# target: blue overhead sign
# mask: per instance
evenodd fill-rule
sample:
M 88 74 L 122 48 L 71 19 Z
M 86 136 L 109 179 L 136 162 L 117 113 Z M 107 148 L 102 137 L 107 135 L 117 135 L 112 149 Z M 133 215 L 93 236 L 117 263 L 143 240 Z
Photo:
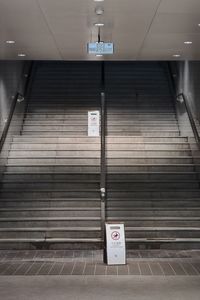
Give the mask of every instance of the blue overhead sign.
M 103 54 L 113 54 L 114 50 L 114 46 L 113 43 L 96 42 L 94 43 L 88 43 L 88 53 L 90 54 L 94 54 L 96 55 L 101 54 L 105 55 Z

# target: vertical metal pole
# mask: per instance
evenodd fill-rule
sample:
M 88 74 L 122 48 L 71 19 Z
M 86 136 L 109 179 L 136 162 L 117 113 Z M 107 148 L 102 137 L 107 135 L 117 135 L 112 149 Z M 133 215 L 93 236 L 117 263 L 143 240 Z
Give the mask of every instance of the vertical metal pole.
M 106 140 L 105 133 L 106 125 L 105 104 L 105 90 L 104 69 L 104 62 L 102 62 L 102 84 L 101 89 L 102 87 L 101 96 L 101 161 L 100 172 L 101 170 L 100 177 L 100 185 L 101 205 L 101 227 L 102 239 L 104 250 L 104 257 L 105 255 L 105 228 L 106 212 L 105 214 L 106 208 Z

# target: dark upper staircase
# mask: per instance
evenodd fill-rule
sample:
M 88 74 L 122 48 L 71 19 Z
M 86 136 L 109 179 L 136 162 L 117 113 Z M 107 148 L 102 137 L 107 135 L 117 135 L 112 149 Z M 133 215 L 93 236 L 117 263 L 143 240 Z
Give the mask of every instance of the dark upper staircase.
M 65 247 L 78 248 L 83 247 L 92 248 L 101 247 L 100 174 L 100 138 L 87 137 L 87 112 L 93 110 L 100 110 L 101 74 L 101 64 L 96 62 L 88 63 L 39 62 L 37 65 L 21 135 L 13 137 L 0 193 L 0 248 L 30 248 L 41 247 L 58 248 Z M 120 62 L 116 63 L 105 62 L 105 86 L 107 109 L 106 149 L 107 163 L 107 200 L 106 215 L 107 221 L 125 222 L 127 241 L 130 247 L 146 246 L 151 247 L 197 247 L 200 240 L 200 196 L 198 166 L 198 152 L 195 144 L 189 144 L 187 137 L 181 136 L 164 66 L 159 63 Z M 192 149 L 197 156 L 194 161 Z

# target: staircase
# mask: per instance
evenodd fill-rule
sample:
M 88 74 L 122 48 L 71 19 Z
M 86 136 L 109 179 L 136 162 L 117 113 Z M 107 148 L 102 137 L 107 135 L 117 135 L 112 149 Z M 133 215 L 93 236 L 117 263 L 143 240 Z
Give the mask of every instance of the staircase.
M 197 147 L 188 143 L 188 138 L 180 136 L 175 110 L 164 68 L 161 64 L 153 62 L 145 63 L 107 63 L 106 67 L 107 123 L 107 170 L 108 174 L 107 181 L 107 220 L 112 222 L 121 221 L 126 223 L 126 239 L 129 248 L 179 248 L 184 249 L 189 247 L 194 248 L 199 246 L 200 238 L 200 202 L 199 175 L 196 171 L 199 161 Z M 197 157 L 194 163 L 192 147 Z
M 9 156 L 0 191 L 0 248 L 19 249 L 33 249 L 37 248 L 58 249 L 80 248 L 95 249 L 102 247 L 101 233 L 100 188 L 100 138 L 87 137 L 87 111 L 100 110 L 100 100 L 101 64 L 94 62 L 86 63 L 41 62 L 37 63 L 27 111 L 20 136 L 14 136 L 10 148 Z M 125 222 L 127 245 L 132 248 L 178 248 L 182 249 L 199 247 L 200 237 L 200 196 L 198 167 L 199 163 L 199 153 L 195 143 L 190 144 L 187 137 L 181 136 L 167 79 L 163 65 L 155 62 L 140 63 L 136 62 L 105 62 L 105 72 L 107 113 L 106 144 L 107 168 L 107 196 L 106 219 L 111 222 Z
M 100 138 L 87 137 L 87 116 L 88 110 L 99 110 L 100 100 L 99 96 L 100 72 L 98 63 L 54 63 L 42 62 L 37 64 L 27 112 L 25 116 L 21 135 L 13 137 L 1 191 L 0 214 L 0 247 L 15 248 L 49 248 L 54 249 L 59 248 L 99 248 L 101 244 L 100 217 L 100 174 Z

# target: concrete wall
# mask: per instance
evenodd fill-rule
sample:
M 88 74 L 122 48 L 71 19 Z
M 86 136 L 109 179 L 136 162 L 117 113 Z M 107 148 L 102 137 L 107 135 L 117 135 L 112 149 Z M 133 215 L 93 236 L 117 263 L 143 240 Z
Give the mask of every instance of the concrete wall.
M 200 62 L 196 61 L 184 61 L 182 62 L 178 62 L 176 67 L 177 71 L 176 83 L 177 85 L 177 93 L 183 93 L 187 96 L 188 102 L 194 118 L 199 131 L 200 115 Z M 191 135 L 191 130 L 188 119 L 186 111 L 183 103 L 177 103 L 177 109 L 179 120 L 180 127 L 183 134 Z
M 7 119 L 9 115 L 11 106 L 13 102 L 15 96 L 19 91 L 23 96 L 25 86 L 27 79 L 27 75 L 30 69 L 30 62 L 25 63 L 21 61 L 0 61 L 0 138 L 1 138 Z M 12 139 L 13 135 L 19 134 L 21 129 L 25 110 L 26 106 L 26 98 L 25 101 L 17 102 L 7 135 L 3 148 L 0 154 L 0 180 L 3 173 L 6 164 L 9 148 L 10 150 L 10 143 Z
M 179 63 L 179 75 L 180 73 L 179 85 L 178 87 L 180 91 L 183 91 L 187 96 L 190 103 L 190 106 L 194 115 L 195 115 L 198 120 L 200 120 L 200 62 L 196 62 L 194 61 L 192 62 L 187 61 Z
M 13 98 L 18 90 L 21 80 L 22 73 L 24 65 L 24 63 L 20 61 L 0 61 L 0 136 L 2 132 L 5 124 L 5 120 L 7 119 L 10 109 L 10 108 Z

